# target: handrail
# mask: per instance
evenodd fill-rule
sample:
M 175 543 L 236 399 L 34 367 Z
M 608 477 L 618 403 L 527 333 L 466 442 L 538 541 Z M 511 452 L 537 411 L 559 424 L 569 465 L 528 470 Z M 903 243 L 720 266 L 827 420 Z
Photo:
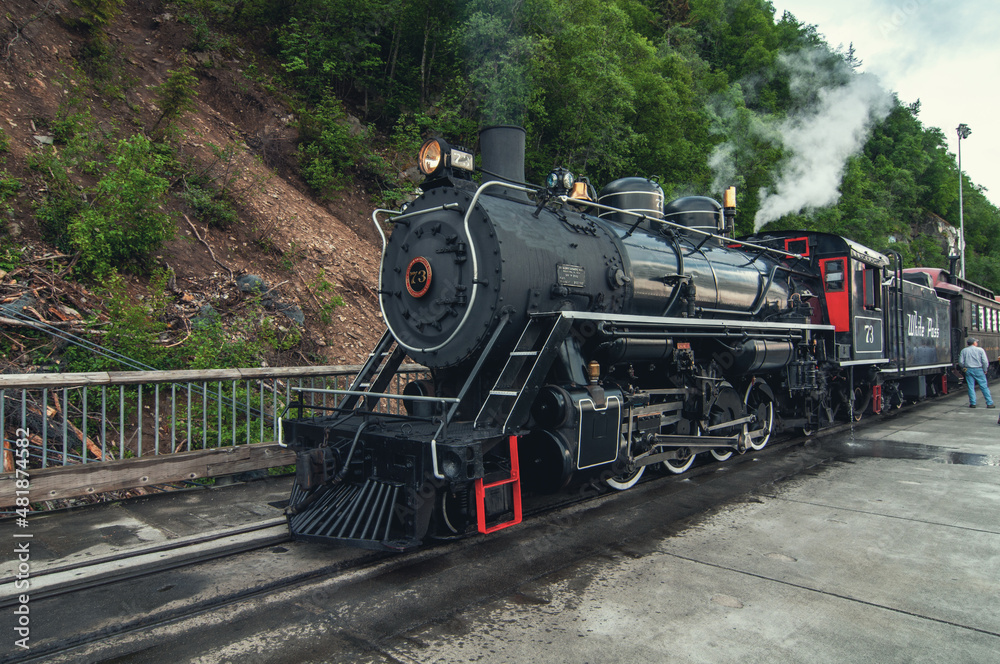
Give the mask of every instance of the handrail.
M 371 397 L 375 397 L 391 399 L 418 401 L 441 403 L 458 403 L 461 399 L 450 397 L 439 397 L 420 395 L 412 395 L 385 393 L 375 393 L 366 391 L 350 390 L 307 388 L 291 388 L 291 392 L 332 394 Z
M 261 367 L 203 370 L 103 372 L 52 374 L 0 374 L 0 430 L 4 435 L 0 442 L 1 478 L 13 469 L 13 432 L 18 428 L 29 431 L 31 469 L 96 464 L 128 457 L 141 458 L 190 451 L 241 447 L 251 443 L 282 440 L 280 413 L 291 400 L 293 389 L 307 408 L 326 409 L 328 397 L 319 388 L 339 388 L 361 369 L 361 365 L 329 365 L 312 367 Z M 396 376 L 425 373 L 428 369 L 416 363 L 400 366 Z M 347 397 L 348 390 L 334 391 L 333 405 Z M 401 401 L 386 403 L 386 413 L 391 413 Z M 403 392 L 402 384 L 377 391 Z M 309 390 L 318 393 L 312 399 Z
M 390 215 L 394 215 L 391 219 L 394 223 L 402 220 L 436 211 L 447 210 L 457 210 L 461 208 L 456 202 L 416 211 L 411 213 L 406 213 L 398 211 L 380 208 L 374 210 L 372 214 L 372 219 L 375 226 L 381 237 L 383 248 L 383 255 L 387 245 L 387 239 L 383 230 L 378 221 L 378 216 L 380 213 Z
M 303 367 L 270 367 L 202 370 L 142 371 L 70 373 L 38 374 L 0 374 L 0 389 L 37 388 L 64 388 L 110 385 L 131 385 L 147 383 L 193 382 L 227 380 L 246 380 L 275 378 L 325 376 L 337 374 L 351 375 L 357 373 L 362 365 L 326 365 Z M 421 371 L 427 369 L 420 364 L 405 364 L 400 367 L 401 371 Z
M 677 229 L 705 236 L 705 240 L 712 238 L 725 242 L 738 244 L 742 246 L 758 249 L 786 257 L 800 259 L 805 258 L 804 255 L 785 251 L 712 233 L 661 219 L 654 219 L 657 223 Z M 637 217 L 640 222 L 643 218 L 650 219 L 650 217 L 633 211 L 621 209 L 586 200 L 572 198 L 565 196 L 561 196 L 557 199 L 563 203 L 570 203 L 584 207 L 590 207 L 613 212 L 626 214 Z M 610 221 L 601 217 L 597 217 L 605 221 Z

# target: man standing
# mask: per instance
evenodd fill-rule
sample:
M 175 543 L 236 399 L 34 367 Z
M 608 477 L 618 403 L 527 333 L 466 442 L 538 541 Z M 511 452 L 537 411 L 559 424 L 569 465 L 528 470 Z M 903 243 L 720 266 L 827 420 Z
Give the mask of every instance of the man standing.
M 978 346 L 978 339 L 971 337 L 966 340 L 967 346 L 960 352 L 959 365 L 964 369 L 969 397 L 969 408 L 976 408 L 976 400 L 975 385 L 978 384 L 987 402 L 987 408 L 994 408 L 994 403 L 987 382 L 985 373 L 988 368 L 989 360 L 984 350 Z

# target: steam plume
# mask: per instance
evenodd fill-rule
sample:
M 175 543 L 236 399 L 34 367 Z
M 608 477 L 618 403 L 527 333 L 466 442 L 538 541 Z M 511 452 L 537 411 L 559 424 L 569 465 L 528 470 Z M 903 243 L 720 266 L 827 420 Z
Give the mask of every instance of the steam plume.
M 760 206 L 755 219 L 755 230 L 784 215 L 835 204 L 840 196 L 839 189 L 847 159 L 862 148 L 874 124 L 887 116 L 893 107 L 894 99 L 871 74 L 856 74 L 840 57 L 822 48 L 780 55 L 778 67 L 788 72 L 790 89 L 797 106 L 780 122 L 756 115 L 751 122 L 742 122 L 745 136 L 783 146 L 787 158 L 773 187 L 759 190 Z M 733 169 L 732 154 L 740 152 L 738 144 L 728 143 L 718 147 L 710 159 L 718 185 L 736 180 L 726 169 Z
M 816 105 L 786 118 L 778 127 L 783 143 L 790 157 L 773 189 L 762 189 L 760 193 L 761 204 L 755 219 L 755 229 L 786 214 L 799 212 L 805 209 L 829 206 L 837 202 L 840 195 L 839 189 L 847 159 L 862 148 L 874 124 L 887 116 L 893 105 L 893 97 L 880 86 L 876 78 L 868 74 L 852 74 L 844 85 L 832 85 L 817 74 L 815 58 L 807 56 L 794 60 L 789 55 L 784 64 L 792 70 L 791 90 L 814 97 Z

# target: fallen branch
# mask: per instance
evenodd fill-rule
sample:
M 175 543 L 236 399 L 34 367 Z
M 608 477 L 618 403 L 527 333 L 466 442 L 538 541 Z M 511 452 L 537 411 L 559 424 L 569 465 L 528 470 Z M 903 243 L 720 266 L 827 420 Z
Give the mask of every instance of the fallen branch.
M 50 321 L 40 318 L 37 322 L 25 321 L 21 321 L 4 317 L 0 317 L 0 325 L 19 327 L 25 327 L 38 329 L 43 325 L 55 327 L 62 327 L 73 328 L 75 331 L 101 333 L 100 331 L 93 331 L 80 327 L 81 321 L 72 320 L 66 321 Z
M 73 258 L 73 256 L 64 254 L 51 254 L 40 257 L 28 259 L 25 261 L 28 263 L 35 263 L 50 260 L 60 259 L 65 258 Z
M 261 297 L 268 294 L 277 289 L 281 286 L 289 283 L 289 280 L 285 280 L 273 286 L 267 290 L 261 293 Z
M 12 48 L 18 40 L 24 38 L 22 33 L 25 28 L 32 23 L 48 13 L 48 9 L 53 0 L 48 0 L 42 10 L 37 14 L 31 17 L 20 26 L 7 15 L 8 20 L 13 24 L 15 33 L 13 37 L 6 47 L 5 61 L 9 62 L 12 55 Z
M 52 398 L 56 406 L 48 406 L 46 410 L 48 417 L 51 418 L 57 415 L 61 415 L 64 423 L 68 429 L 74 433 L 80 440 L 84 442 L 92 454 L 99 460 L 104 460 L 104 456 L 98 446 L 88 437 L 84 436 L 83 432 L 71 422 L 69 421 L 67 412 L 60 412 L 58 396 L 53 393 Z
M 312 298 L 316 304 L 321 311 L 323 306 L 319 300 L 317 296 L 313 293 L 308 284 L 305 280 L 302 275 L 297 268 L 294 268 L 296 275 L 302 283 L 305 290 Z
M 164 348 L 172 348 L 178 346 L 182 344 L 189 339 L 191 335 L 191 331 L 188 331 L 187 335 L 182 339 L 178 341 L 164 345 Z
M 235 281 L 233 271 L 226 265 L 217 259 L 210 245 L 202 238 L 194 224 L 191 221 L 186 214 L 182 215 L 191 228 L 197 238 L 208 250 L 214 262 L 228 271 L 230 276 L 231 281 Z

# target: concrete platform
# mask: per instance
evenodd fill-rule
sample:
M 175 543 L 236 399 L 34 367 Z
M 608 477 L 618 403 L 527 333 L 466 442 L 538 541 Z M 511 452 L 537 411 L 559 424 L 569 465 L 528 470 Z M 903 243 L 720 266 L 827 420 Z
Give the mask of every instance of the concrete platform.
M 964 396 L 953 395 L 912 412 L 816 443 L 839 452 L 840 460 L 811 475 L 800 475 L 765 490 L 750 501 L 725 507 L 631 557 L 596 560 L 526 583 L 517 594 L 456 614 L 450 622 L 411 631 L 397 640 L 388 652 L 403 661 L 575 662 L 1000 662 L 1000 433 L 995 410 L 969 409 Z
M 696 505 L 737 472 L 726 464 L 634 499 L 581 508 L 572 515 L 510 529 L 496 536 L 412 556 L 390 575 L 356 579 L 354 590 L 343 581 L 274 593 L 240 609 L 207 613 L 147 636 L 134 634 L 117 645 L 91 652 L 78 661 L 147 661 L 346 662 L 662 662 L 1000 662 L 1000 410 L 969 409 L 964 394 L 954 394 L 888 419 L 864 422 L 854 430 L 815 440 L 793 452 L 795 464 L 764 454 L 745 463 L 793 468 L 786 476 L 704 510 Z M 289 478 L 33 517 L 32 567 L 37 569 L 160 546 L 224 529 L 264 524 L 281 515 L 277 505 L 287 498 Z M 649 511 L 687 502 L 683 518 L 663 515 L 655 528 Z M 584 550 L 568 543 L 567 526 L 584 539 L 587 525 L 596 528 Z M 324 548 L 305 544 L 274 556 L 322 555 Z M 13 542 L 14 525 L 0 521 L 0 537 Z M 627 511 L 630 523 L 651 523 L 619 534 Z M 8 576 L 12 561 L 4 555 L 0 576 Z M 237 574 L 220 561 L 220 574 Z

